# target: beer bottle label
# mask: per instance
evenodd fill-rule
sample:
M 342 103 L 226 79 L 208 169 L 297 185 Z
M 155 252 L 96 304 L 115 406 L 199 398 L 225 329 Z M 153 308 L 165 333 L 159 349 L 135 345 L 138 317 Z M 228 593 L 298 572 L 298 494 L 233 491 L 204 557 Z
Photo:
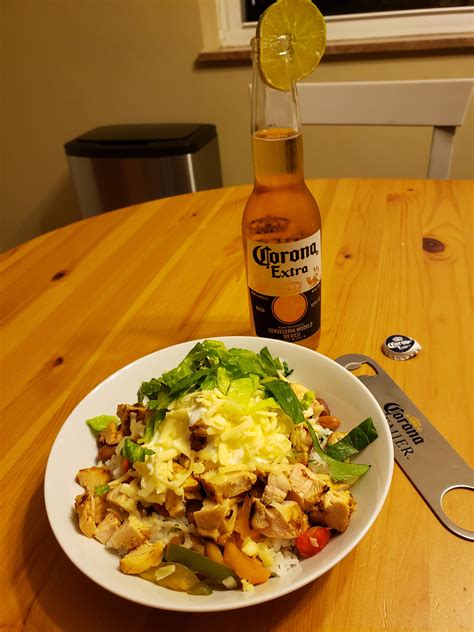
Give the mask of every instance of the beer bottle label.
M 248 240 L 247 245 L 247 272 L 251 306 L 257 336 L 274 338 L 295 342 L 305 339 L 318 331 L 320 327 L 321 283 L 321 232 L 318 231 L 311 236 L 301 240 L 283 243 L 271 244 Z

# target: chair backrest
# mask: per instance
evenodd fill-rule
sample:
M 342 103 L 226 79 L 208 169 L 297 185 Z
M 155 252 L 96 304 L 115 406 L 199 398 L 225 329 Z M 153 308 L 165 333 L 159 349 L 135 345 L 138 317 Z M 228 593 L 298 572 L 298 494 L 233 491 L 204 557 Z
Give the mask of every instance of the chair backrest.
M 315 83 L 298 83 L 301 118 L 302 124 L 330 125 L 433 126 L 433 132 L 427 178 L 448 178 L 450 173 L 455 130 L 462 125 L 470 102 L 474 80 L 470 79 L 445 79 L 440 80 Z

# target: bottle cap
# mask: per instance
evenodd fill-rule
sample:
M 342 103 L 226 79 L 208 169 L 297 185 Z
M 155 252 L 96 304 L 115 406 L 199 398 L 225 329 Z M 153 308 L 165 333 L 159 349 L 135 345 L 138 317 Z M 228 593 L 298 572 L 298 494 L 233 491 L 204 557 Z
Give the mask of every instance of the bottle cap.
M 408 360 L 418 354 L 421 349 L 421 345 L 415 340 L 405 335 L 395 334 L 396 335 L 391 335 L 383 342 L 382 349 L 383 353 L 392 359 L 399 360 Z

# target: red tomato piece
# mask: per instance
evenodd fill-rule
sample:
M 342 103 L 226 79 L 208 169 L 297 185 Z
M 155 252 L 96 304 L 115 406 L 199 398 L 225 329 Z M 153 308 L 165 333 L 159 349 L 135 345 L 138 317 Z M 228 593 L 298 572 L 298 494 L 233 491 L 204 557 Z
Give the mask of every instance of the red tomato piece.
M 321 551 L 327 544 L 331 536 L 331 529 L 324 527 L 312 527 L 297 537 L 295 542 L 297 550 L 302 557 L 310 557 Z

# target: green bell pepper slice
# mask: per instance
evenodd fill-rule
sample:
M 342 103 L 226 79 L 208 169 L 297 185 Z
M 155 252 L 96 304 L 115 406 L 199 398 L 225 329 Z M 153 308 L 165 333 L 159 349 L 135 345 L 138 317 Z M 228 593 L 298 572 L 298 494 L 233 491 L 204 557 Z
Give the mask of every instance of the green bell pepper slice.
M 215 580 L 222 584 L 228 588 L 236 588 L 238 585 L 238 579 L 230 568 L 214 561 L 209 558 L 183 546 L 170 543 L 166 550 L 166 561 L 179 563 L 184 565 L 193 571 L 201 574 L 210 579 Z

